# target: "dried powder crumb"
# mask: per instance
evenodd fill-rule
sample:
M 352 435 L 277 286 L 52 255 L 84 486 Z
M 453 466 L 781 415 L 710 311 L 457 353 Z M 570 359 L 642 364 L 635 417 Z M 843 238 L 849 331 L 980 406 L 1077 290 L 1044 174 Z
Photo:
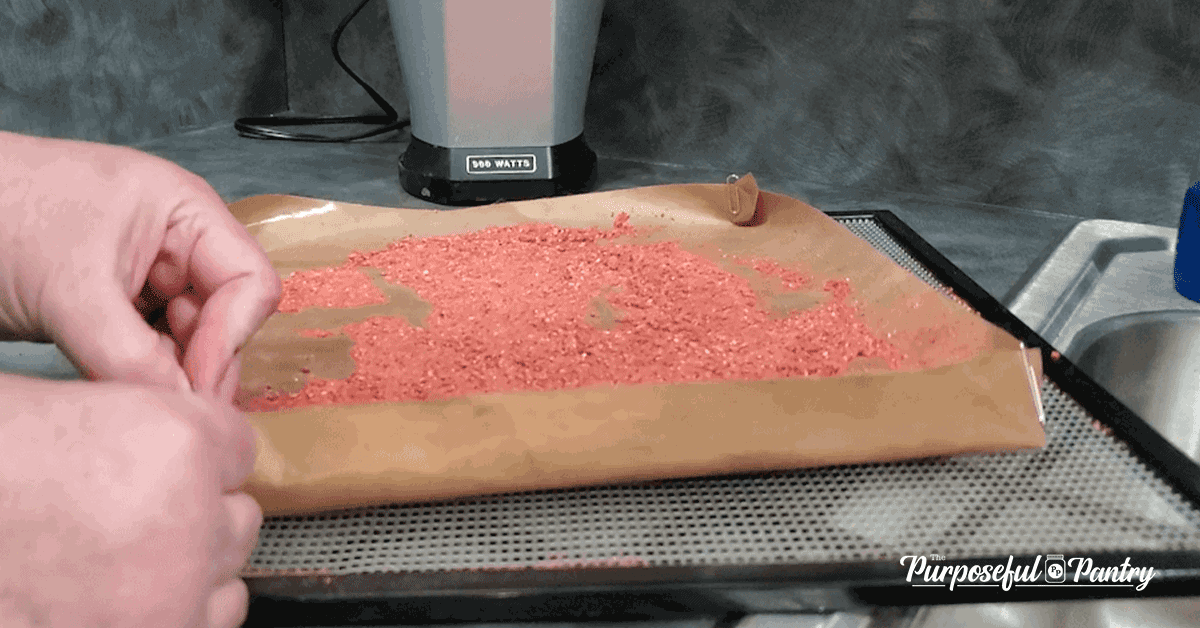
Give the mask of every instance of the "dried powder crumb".
M 387 298 L 379 288 L 372 284 L 369 278 L 356 268 L 348 266 L 325 268 L 292 273 L 283 283 L 281 301 L 278 310 L 285 313 L 296 313 L 312 307 L 333 308 L 348 308 L 387 303 Z
M 301 329 L 296 332 L 299 336 L 311 338 L 327 338 L 336 335 L 334 332 L 323 329 Z
M 346 379 L 311 378 L 297 394 L 270 392 L 251 401 L 247 409 L 272 410 L 314 405 L 439 399 L 481 393 L 565 389 L 605 383 L 626 384 L 832 376 L 842 373 L 855 358 L 879 358 L 893 368 L 906 357 L 891 343 L 872 334 L 851 298 L 847 280 L 829 280 L 821 287 L 829 296 L 821 306 L 781 316 L 770 311 L 745 279 L 673 242 L 626 244 L 613 239 L 636 232 L 623 213 L 611 229 L 571 228 L 542 224 L 495 227 L 464 234 L 399 240 L 378 251 L 353 253 L 342 267 L 295 273 L 284 281 L 283 313 L 311 307 L 354 307 L 381 302 L 382 294 L 361 271 L 378 268 L 388 282 L 409 287 L 433 307 L 423 326 L 413 326 L 402 317 L 374 316 L 340 329 L 352 339 L 356 370 Z M 791 291 L 805 286 L 810 279 L 771 260 L 734 260 L 779 279 Z M 317 336 L 323 330 L 300 330 L 300 335 Z

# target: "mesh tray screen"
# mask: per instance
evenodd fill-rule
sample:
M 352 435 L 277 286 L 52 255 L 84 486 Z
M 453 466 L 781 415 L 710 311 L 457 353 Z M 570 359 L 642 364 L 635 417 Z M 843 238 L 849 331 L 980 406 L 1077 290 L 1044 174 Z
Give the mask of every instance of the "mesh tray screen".
M 944 460 L 835 467 L 760 475 L 671 481 L 637 486 L 612 486 L 512 494 L 433 504 L 410 504 L 266 520 L 248 568 L 258 576 L 286 570 L 319 570 L 330 575 L 558 565 L 710 565 L 811 563 L 895 560 L 904 555 L 939 553 L 951 558 L 1006 556 L 1010 554 L 1083 553 L 1200 549 L 1200 513 L 1153 474 L 1124 444 L 1093 426 L 1091 416 L 1049 380 L 1042 389 L 1049 445 L 1042 451 L 956 457 Z M 846 227 L 944 293 L 954 295 L 871 218 L 840 219 Z

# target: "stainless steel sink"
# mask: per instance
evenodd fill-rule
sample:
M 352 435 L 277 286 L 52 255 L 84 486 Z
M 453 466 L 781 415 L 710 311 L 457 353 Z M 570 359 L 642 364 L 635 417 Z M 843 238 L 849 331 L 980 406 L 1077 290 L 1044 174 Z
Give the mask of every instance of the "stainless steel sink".
M 1192 311 L 1165 311 L 1119 315 L 1093 323 L 1077 333 L 1065 353 L 1078 366 L 1153 427 L 1177 448 L 1195 461 L 1200 462 L 1200 314 Z

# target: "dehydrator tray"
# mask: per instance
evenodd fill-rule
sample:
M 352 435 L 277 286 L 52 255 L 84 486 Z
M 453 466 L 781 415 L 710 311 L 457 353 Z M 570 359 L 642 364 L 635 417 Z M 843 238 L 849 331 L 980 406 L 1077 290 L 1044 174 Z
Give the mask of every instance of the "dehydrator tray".
M 583 618 L 636 618 L 748 612 L 827 611 L 865 606 L 1194 594 L 1200 587 L 1200 468 L 1075 367 L 889 211 L 829 212 L 830 216 L 913 273 L 1042 352 L 1046 377 L 1041 390 L 1048 444 L 1043 450 L 730 476 L 517 493 L 435 503 L 397 505 L 267 519 L 245 575 L 253 599 L 247 627 Z M 1142 592 L 1127 586 L 1079 586 L 1047 582 L 1010 588 L 913 586 L 900 559 L 916 555 L 943 565 L 1029 564 L 1048 555 L 1089 558 L 1098 566 L 1154 566 L 1155 576 Z

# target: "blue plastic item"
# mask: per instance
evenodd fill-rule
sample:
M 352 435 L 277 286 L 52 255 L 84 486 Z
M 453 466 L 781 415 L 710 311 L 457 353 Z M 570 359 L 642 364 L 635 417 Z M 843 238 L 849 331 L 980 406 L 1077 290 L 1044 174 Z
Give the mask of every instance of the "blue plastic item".
M 1174 271 L 1175 289 L 1183 296 L 1194 301 L 1200 302 L 1200 181 L 1191 186 L 1185 196 L 1180 222 Z

